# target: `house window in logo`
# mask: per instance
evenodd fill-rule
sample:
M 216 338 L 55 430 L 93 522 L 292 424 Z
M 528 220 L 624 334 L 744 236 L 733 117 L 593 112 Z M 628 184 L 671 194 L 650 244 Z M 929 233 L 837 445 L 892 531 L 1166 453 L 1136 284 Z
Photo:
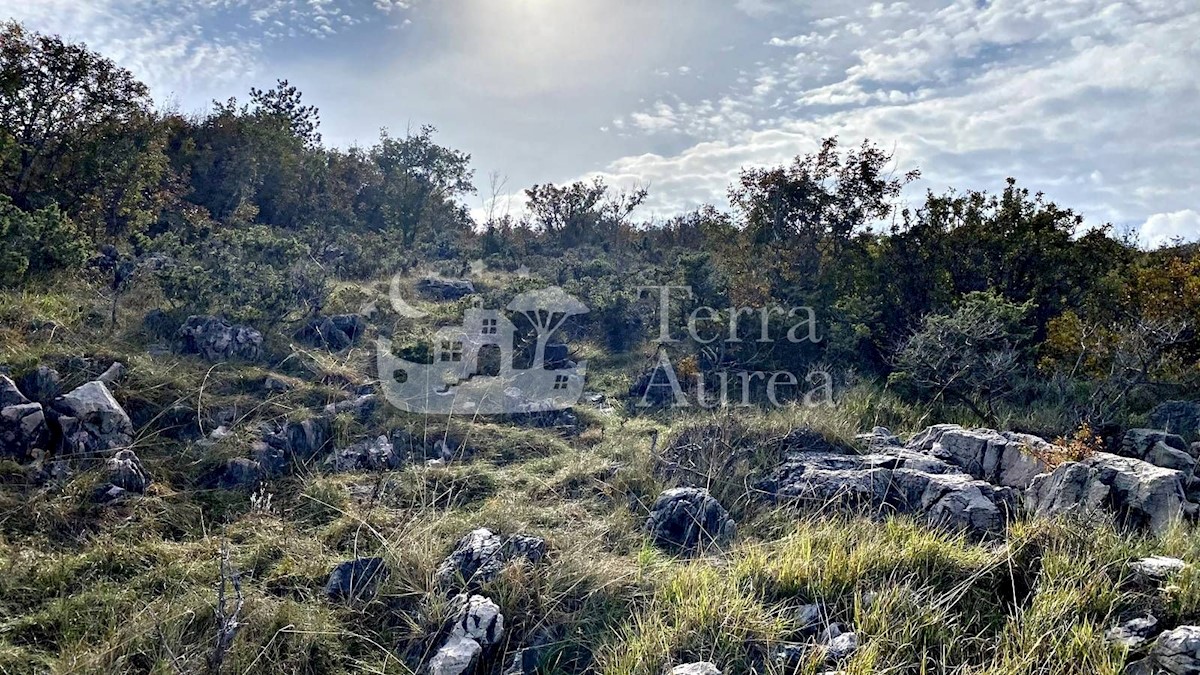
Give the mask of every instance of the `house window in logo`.
M 556 375 L 553 389 L 558 390 L 563 390 L 567 389 L 568 380 L 568 376 L 564 375 Z
M 460 341 L 442 341 L 441 346 L 441 361 L 461 362 L 463 355 L 463 343 Z
M 498 332 L 498 324 L 497 319 L 494 318 L 482 319 L 481 335 L 496 335 Z

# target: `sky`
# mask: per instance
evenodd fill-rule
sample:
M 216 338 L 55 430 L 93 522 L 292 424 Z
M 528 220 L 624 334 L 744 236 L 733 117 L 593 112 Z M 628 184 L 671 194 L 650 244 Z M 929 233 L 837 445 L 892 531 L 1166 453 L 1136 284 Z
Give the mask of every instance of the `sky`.
M 479 213 L 493 198 L 498 211 L 520 211 L 520 190 L 536 183 L 560 183 L 599 175 L 618 186 L 646 185 L 651 194 L 640 215 L 662 219 L 708 202 L 724 206 L 727 187 L 744 167 L 778 164 L 817 149 L 822 138 L 833 135 L 852 146 L 866 137 L 893 153 L 897 174 L 918 167 L 923 176 L 904 196 L 915 206 L 926 190 L 1002 190 L 1007 176 L 1084 216 L 1087 223 L 1137 232 L 1146 247 L 1200 236 L 1200 4 L 1193 0 L 917 0 L 886 2 L 839 0 L 0 0 L 0 15 L 90 45 L 147 82 L 159 103 L 188 113 L 286 78 L 320 109 L 325 142 L 339 146 L 370 146 L 385 127 L 394 135 L 427 123 L 438 128 L 438 142 L 471 153 L 480 193 L 466 199 Z

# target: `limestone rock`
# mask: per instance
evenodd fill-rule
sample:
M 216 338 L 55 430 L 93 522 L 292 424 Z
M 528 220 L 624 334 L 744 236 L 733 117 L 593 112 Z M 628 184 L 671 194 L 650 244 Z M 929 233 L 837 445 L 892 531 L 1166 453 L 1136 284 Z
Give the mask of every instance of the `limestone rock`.
M 189 317 L 177 333 L 183 343 L 183 352 L 189 354 L 197 354 L 211 362 L 234 360 L 254 361 L 261 355 L 263 336 L 259 331 L 244 325 L 234 325 L 218 317 L 194 315 Z
M 524 559 L 533 564 L 540 562 L 545 555 L 546 549 L 544 539 L 516 534 L 504 539 L 487 528 L 478 528 L 460 539 L 451 553 L 440 565 L 434 578 L 440 588 L 453 589 L 461 586 L 473 590 L 496 578 L 508 563 Z
M 43 408 L 38 402 L 10 405 L 0 408 L 0 457 L 12 457 L 20 461 L 32 459 L 36 450 L 48 448 L 50 438 Z
M 1025 494 L 1027 506 L 1038 516 L 1055 516 L 1068 513 L 1084 515 L 1090 512 L 1107 511 L 1116 515 L 1122 522 L 1135 527 L 1147 527 L 1156 532 L 1162 532 L 1191 505 L 1185 500 L 1184 474 L 1175 470 L 1158 467 L 1142 460 L 1105 453 L 1097 453 L 1078 462 L 1069 462 L 1059 465 L 1054 471 L 1035 478 Z
M 822 453 L 800 453 L 793 455 L 757 486 L 774 499 L 822 508 L 868 508 L 879 511 L 919 514 L 934 525 L 981 534 L 1001 531 L 1015 510 L 1015 496 L 1009 488 L 998 487 L 959 472 L 944 461 L 909 450 L 896 448 L 867 455 L 849 455 Z
M 1181 559 L 1163 556 L 1149 556 L 1130 563 L 1130 570 L 1139 577 L 1151 582 L 1159 582 L 1164 581 L 1185 568 L 1187 564 Z
M 428 663 L 429 675 L 460 675 L 468 671 L 485 649 L 499 643 L 504 634 L 504 618 L 496 604 L 487 598 L 477 595 L 472 596 L 460 595 L 454 599 L 460 608 L 451 626 L 448 637 Z
M 434 300 L 457 300 L 472 294 L 475 292 L 474 286 L 469 280 L 445 279 L 434 277 L 426 277 L 416 283 L 416 288 L 419 293 Z
M 32 401 L 47 405 L 61 394 L 61 377 L 57 371 L 45 365 L 41 365 L 21 378 L 18 383 L 21 390 Z
M 388 571 L 382 558 L 370 557 L 344 562 L 336 566 L 331 573 L 324 590 L 327 598 L 336 601 L 356 600 L 374 594 L 381 580 L 387 576 Z
M 1132 649 L 1139 647 L 1151 638 L 1156 632 L 1158 628 L 1158 620 L 1151 615 L 1128 620 L 1123 622 L 1105 632 L 1105 638 L 1110 642 Z
M 915 437 L 907 446 L 910 450 L 927 453 L 960 468 L 976 478 L 998 485 L 1022 489 L 1027 488 L 1035 476 L 1049 468 L 1030 451 L 1049 448 L 1050 444 L 1038 437 L 1026 434 L 1000 433 L 990 429 L 966 429 L 958 425 L 943 424 L 929 427 Z
M 20 390 L 15 383 L 6 375 L 0 373 L 0 408 L 18 405 L 24 405 L 31 402 Z
M 52 406 L 58 417 L 58 423 L 61 428 L 63 451 L 69 455 L 91 455 L 127 447 L 132 441 L 133 428 L 129 417 L 112 395 L 105 384 L 99 381 L 90 381 L 56 400 Z
M 691 551 L 711 545 L 722 545 L 731 541 L 736 533 L 736 525 L 724 507 L 703 488 L 682 487 L 665 491 L 655 500 L 644 528 L 657 545 L 672 549 Z
M 124 449 L 119 451 L 111 458 L 107 462 L 108 479 L 110 483 L 128 492 L 139 494 L 143 494 L 151 483 L 151 478 L 134 451 L 130 449 Z
M 710 662 L 693 662 L 695 663 L 684 664 L 676 666 L 671 670 L 671 675 L 722 675 L 722 671 L 714 664 Z
M 1129 429 L 1124 436 L 1120 448 L 1120 455 L 1137 458 L 1160 467 L 1181 471 L 1187 476 L 1193 476 L 1198 461 L 1182 437 L 1165 432 L 1148 429 Z
M 403 463 L 403 458 L 395 452 L 392 444 L 387 436 L 381 435 L 373 440 L 366 440 L 334 452 L 329 460 L 332 470 L 338 472 L 365 471 L 381 471 L 398 469 Z

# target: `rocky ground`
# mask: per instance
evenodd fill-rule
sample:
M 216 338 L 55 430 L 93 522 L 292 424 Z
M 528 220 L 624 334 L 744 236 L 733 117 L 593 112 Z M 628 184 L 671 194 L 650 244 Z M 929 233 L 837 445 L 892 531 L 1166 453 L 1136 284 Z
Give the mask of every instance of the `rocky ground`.
M 1200 673 L 1200 545 L 1193 523 L 1200 507 L 1199 442 L 1161 430 L 1129 428 L 1108 446 L 946 424 L 923 425 L 886 394 L 863 388 L 848 391 L 837 407 L 630 415 L 620 403 L 619 359 L 591 353 L 600 388 L 570 413 L 497 419 L 434 419 L 400 413 L 381 402 L 369 368 L 368 317 L 353 313 L 323 316 L 282 337 L 209 317 L 176 317 L 152 312 L 116 336 L 51 311 L 51 319 L 6 324 L 6 373 L 0 379 L 0 672 L 424 672 L 440 675 L 474 672 L 737 673 Z M 1171 403 L 1163 412 L 1188 417 L 1187 403 Z M 438 300 L 452 300 L 458 289 L 437 287 Z

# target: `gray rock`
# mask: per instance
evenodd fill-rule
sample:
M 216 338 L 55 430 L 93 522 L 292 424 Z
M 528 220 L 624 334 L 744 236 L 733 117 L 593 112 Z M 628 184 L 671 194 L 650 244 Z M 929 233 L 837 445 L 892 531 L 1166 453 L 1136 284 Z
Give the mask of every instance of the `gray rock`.
M 425 277 L 416 284 L 417 291 L 427 297 L 437 300 L 457 300 L 472 294 L 476 291 L 469 280 L 445 279 L 434 277 Z
M 305 462 L 310 460 L 327 449 L 332 441 L 332 426 L 330 420 L 324 416 L 297 421 L 290 421 L 274 432 L 265 434 L 263 440 L 271 448 L 281 453 L 287 464 L 298 461 Z M 277 461 L 265 462 L 260 458 L 259 460 L 265 468 L 280 468 Z
M 0 408 L 5 408 L 11 406 L 28 404 L 31 402 L 19 389 L 15 383 L 6 374 L 0 374 Z
M 894 447 L 902 445 L 900 439 L 885 427 L 879 426 L 875 426 L 870 433 L 857 434 L 854 439 L 861 445 L 867 449 L 872 451 L 884 448 Z
M 334 452 L 328 460 L 334 472 L 375 471 L 395 470 L 404 464 L 403 459 L 394 451 L 393 446 L 387 436 L 382 435 L 373 440 L 366 440 Z
M 1012 490 L 975 479 L 938 459 L 912 451 L 896 448 L 888 451 L 865 455 L 848 455 L 824 453 L 801 453 L 794 455 L 757 486 L 771 498 L 820 508 L 831 507 L 917 514 L 932 524 L 975 534 L 992 533 L 1002 530 L 1015 509 L 1015 497 Z
M 1197 460 L 1191 453 L 1189 446 L 1181 436 L 1150 429 L 1131 429 L 1124 435 L 1119 451 L 1121 455 L 1140 459 L 1160 467 L 1181 471 L 1187 476 L 1192 476 L 1195 472 Z
M 655 543 L 666 548 L 688 552 L 714 545 L 720 546 L 732 541 L 736 533 L 736 525 L 724 507 L 703 488 L 681 487 L 665 491 L 655 501 L 645 524 L 645 529 Z
M 439 587 L 445 589 L 454 589 L 462 587 L 473 590 L 495 579 L 509 563 L 524 559 L 534 565 L 543 559 L 546 551 L 545 542 L 540 538 L 518 535 L 502 538 L 486 528 L 479 528 L 467 534 L 460 540 L 447 558 L 443 560 L 436 572 L 435 579 Z
M 824 611 L 820 604 L 807 604 L 800 607 L 795 611 L 794 620 L 797 632 L 803 636 L 810 636 L 816 634 L 820 628 L 824 620 Z
M 1123 622 L 1105 632 L 1105 639 L 1112 643 L 1122 646 L 1128 649 L 1134 649 L 1139 647 L 1150 639 L 1157 632 L 1158 620 L 1150 614 L 1146 616 L 1132 619 Z
M 346 314 L 326 317 L 317 317 L 308 322 L 297 334 L 297 338 L 313 346 L 321 347 L 334 351 L 341 351 L 353 345 L 361 335 L 365 333 L 367 326 L 365 319 L 357 314 Z
M 263 337 L 259 331 L 244 325 L 234 325 L 218 317 L 193 315 L 189 317 L 177 333 L 183 344 L 183 352 L 187 354 L 197 354 L 211 362 L 234 360 L 254 361 L 261 356 Z
M 233 490 L 254 489 L 265 477 L 263 469 L 257 461 L 246 458 L 235 458 L 227 461 L 215 478 L 217 486 L 222 489 Z
M 1105 453 L 1096 453 L 1080 461 L 1061 464 L 1051 473 L 1039 475 L 1025 492 L 1026 505 L 1038 516 L 1054 516 L 1071 513 L 1082 516 L 1096 512 L 1110 512 L 1124 523 L 1136 527 L 1147 527 L 1156 532 L 1163 532 L 1173 520 L 1194 506 L 1185 500 L 1184 474 L 1175 470 L 1162 468 L 1141 460 Z
M 48 449 L 50 436 L 43 409 L 40 403 L 24 403 L 0 408 L 0 457 L 11 457 L 21 461 L 32 459 L 38 450 Z
M 1166 401 L 1155 407 L 1149 414 L 1149 420 L 1152 426 L 1183 437 L 1190 440 L 1195 440 L 1200 437 L 1200 401 Z
M 53 408 L 58 415 L 58 422 L 62 432 L 62 447 L 65 454 L 72 455 L 93 455 L 127 447 L 132 441 L 133 428 L 129 417 L 112 395 L 104 383 L 92 380 L 54 401 Z
M 490 600 L 478 595 L 471 596 L 459 595 L 454 600 L 459 606 L 458 613 L 451 626 L 446 640 L 430 660 L 427 667 L 430 675 L 460 675 L 472 668 L 485 649 L 499 643 L 504 634 L 504 618 L 496 604 Z
M 57 371 L 47 366 L 41 365 L 34 370 L 22 377 L 18 383 L 21 390 L 32 401 L 47 405 L 61 394 L 61 377 Z
M 1200 675 L 1200 626 L 1185 625 L 1163 633 L 1152 648 L 1148 659 L 1161 670 L 1172 675 Z
M 264 378 L 263 387 L 266 391 L 276 393 L 284 392 L 292 389 L 291 383 L 275 375 L 269 375 Z
M 1151 556 L 1130 562 L 1130 569 L 1136 576 L 1151 582 L 1159 582 L 1164 581 L 1186 568 L 1188 564 L 1181 559 L 1163 556 Z
M 710 662 L 693 662 L 695 663 L 684 664 L 676 666 L 671 670 L 671 675 L 722 675 L 722 671 L 714 664 Z
M 856 632 L 843 632 L 825 643 L 826 652 L 828 661 L 835 663 L 846 660 L 856 652 L 859 646 L 859 640 Z
M 325 415 L 333 415 L 345 413 L 353 413 L 361 419 L 364 419 L 372 413 L 376 407 L 378 402 L 378 397 L 374 394 L 365 394 L 355 398 L 328 404 L 324 409 Z
M 151 478 L 134 451 L 129 449 L 124 449 L 119 451 L 107 461 L 108 481 L 112 484 L 132 493 L 143 494 L 151 483 Z
M 387 575 L 388 571 L 382 558 L 370 557 L 344 562 L 337 565 L 331 573 L 324 590 L 326 597 L 334 601 L 356 600 L 375 594 L 379 584 Z
M 990 429 L 965 429 L 958 425 L 943 424 L 930 427 L 919 434 L 907 445 L 908 449 L 929 454 L 960 468 L 976 478 L 998 485 L 1025 489 L 1036 476 L 1049 468 L 1030 451 L 1050 448 L 1050 444 L 1038 437 L 1025 434 L 1006 433 L 1002 434 Z
M 95 379 L 101 382 L 110 388 L 115 387 L 119 379 L 123 376 L 126 369 L 123 363 L 115 360 L 103 373 Z

